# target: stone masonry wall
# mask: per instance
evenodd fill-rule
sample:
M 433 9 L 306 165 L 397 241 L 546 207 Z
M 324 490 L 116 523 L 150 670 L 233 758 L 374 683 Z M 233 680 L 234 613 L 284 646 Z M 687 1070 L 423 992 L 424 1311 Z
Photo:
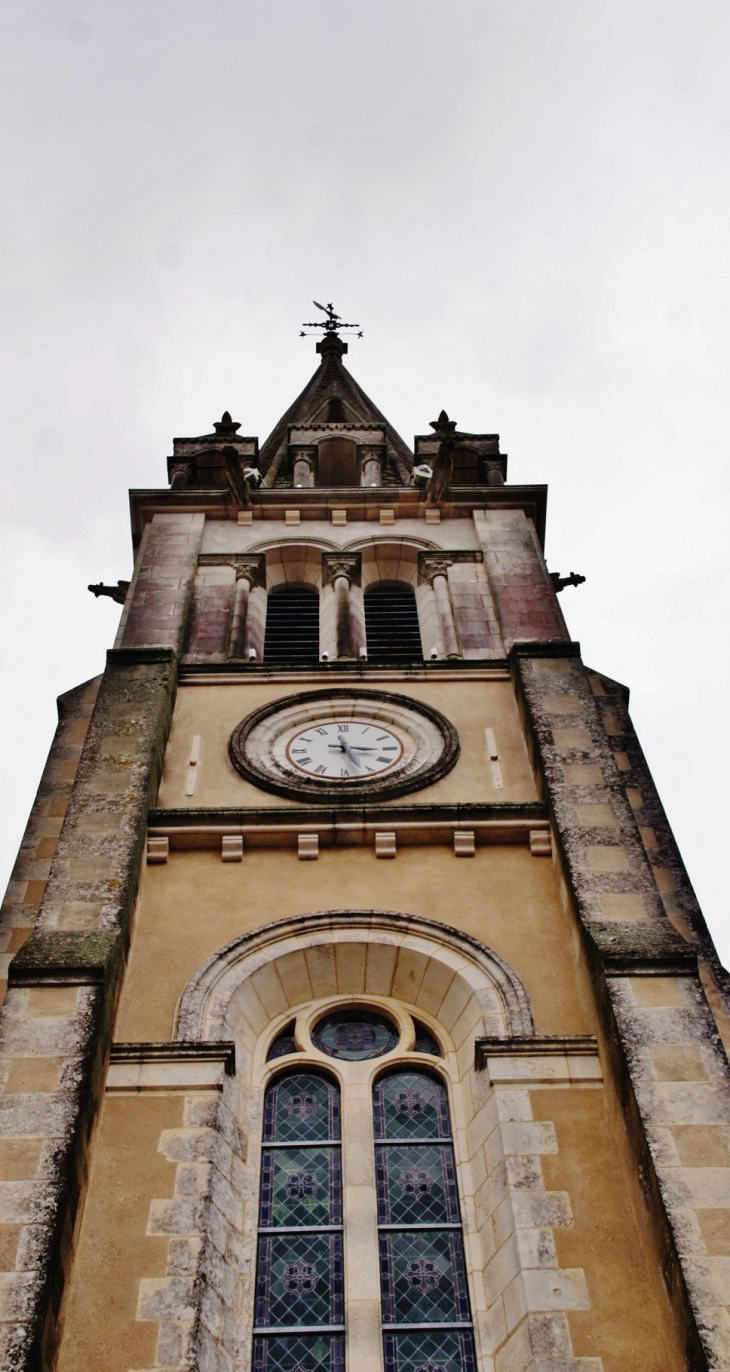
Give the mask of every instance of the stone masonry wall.
M 449 587 L 462 654 L 465 659 L 503 658 L 504 650 L 495 609 L 487 577 L 482 564 L 455 562 L 449 567 L 448 574 Z
M 521 510 L 487 510 L 474 512 L 475 525 L 480 541 L 505 648 L 508 652 L 516 641 L 567 641 L 569 637 L 532 523 Z
M 9 962 L 34 930 L 77 769 L 101 678 L 98 677 L 60 696 L 58 703 L 59 721 L 0 912 L 0 1005 L 5 995 Z
M 121 641 L 122 647 L 165 646 L 180 651 L 186 623 L 204 525 L 205 516 L 201 514 L 155 514 L 145 534 L 123 618 Z
M 186 660 L 195 662 L 199 659 L 219 661 L 227 661 L 233 599 L 235 591 L 235 568 L 231 566 L 205 566 L 195 575 L 193 597 L 185 648 Z
M 512 653 L 512 664 L 536 768 L 550 806 L 564 901 L 576 909 L 603 1011 L 629 1123 L 640 1158 L 648 1222 L 655 1235 L 667 1288 L 675 1307 L 684 1309 L 688 1367 L 729 1371 L 730 1356 L 730 1067 L 699 976 L 696 955 L 704 946 L 684 941 L 667 918 L 656 857 L 661 857 L 655 826 L 639 824 L 636 817 L 654 804 L 645 770 L 638 789 L 628 759 L 626 719 L 619 730 L 603 709 L 605 685 L 590 678 L 573 645 L 532 644 L 519 647 Z M 692 910 L 695 929 L 702 933 L 696 901 Z M 637 804 L 636 789 L 650 805 Z

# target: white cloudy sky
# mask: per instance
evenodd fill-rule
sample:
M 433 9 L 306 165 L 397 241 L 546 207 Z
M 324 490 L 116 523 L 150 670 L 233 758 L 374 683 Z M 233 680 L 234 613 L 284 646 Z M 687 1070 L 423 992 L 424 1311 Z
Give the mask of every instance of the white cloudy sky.
M 513 481 L 550 483 L 547 553 L 552 570 L 584 572 L 588 583 L 561 601 L 589 664 L 631 685 L 633 714 L 705 911 L 726 960 L 730 960 L 730 926 L 725 885 L 728 647 L 728 475 L 730 11 L 714 0 L 184 0 L 5 0 L 0 10 L 2 465 L 0 517 L 3 766 L 0 772 L 0 863 L 8 874 L 54 726 L 56 694 L 100 671 L 119 608 L 86 593 L 87 582 L 130 575 L 127 487 L 162 485 L 172 436 L 204 432 L 225 407 L 261 440 L 315 367 L 313 345 L 297 337 L 313 296 L 330 301 L 366 329 L 348 358 L 358 378 L 409 441 L 444 405 L 464 429 L 500 430 Z

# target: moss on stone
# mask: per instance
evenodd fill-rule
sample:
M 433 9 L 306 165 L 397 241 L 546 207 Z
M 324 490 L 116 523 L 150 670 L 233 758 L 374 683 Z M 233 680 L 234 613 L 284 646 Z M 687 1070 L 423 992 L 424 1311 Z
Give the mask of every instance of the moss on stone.
M 95 980 L 101 980 L 115 966 L 122 951 L 122 936 L 116 931 L 84 931 L 80 932 L 62 931 L 35 931 L 11 961 L 8 980 L 17 983 L 44 976 L 57 978 L 65 972 L 72 974 L 87 973 Z

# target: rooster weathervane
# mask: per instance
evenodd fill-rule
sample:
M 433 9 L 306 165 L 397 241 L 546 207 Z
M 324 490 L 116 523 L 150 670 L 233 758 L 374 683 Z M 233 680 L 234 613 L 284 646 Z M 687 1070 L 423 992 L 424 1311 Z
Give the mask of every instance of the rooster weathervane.
M 344 331 L 355 332 L 358 338 L 363 338 L 363 333 L 358 324 L 344 323 L 341 318 L 335 311 L 331 302 L 324 306 L 315 300 L 313 304 L 327 316 L 325 322 L 317 321 L 303 324 L 300 333 L 300 337 L 308 336 L 305 330 L 322 330 L 326 336 L 336 334 Z

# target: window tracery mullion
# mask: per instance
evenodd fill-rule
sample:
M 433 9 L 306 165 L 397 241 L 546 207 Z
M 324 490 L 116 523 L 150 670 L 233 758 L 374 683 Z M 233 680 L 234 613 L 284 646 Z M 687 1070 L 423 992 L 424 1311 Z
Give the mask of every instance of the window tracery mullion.
M 385 1372 L 474 1372 L 475 1361 L 453 1145 L 445 1086 L 428 1072 L 401 1068 L 378 1080 L 373 1093 Z

